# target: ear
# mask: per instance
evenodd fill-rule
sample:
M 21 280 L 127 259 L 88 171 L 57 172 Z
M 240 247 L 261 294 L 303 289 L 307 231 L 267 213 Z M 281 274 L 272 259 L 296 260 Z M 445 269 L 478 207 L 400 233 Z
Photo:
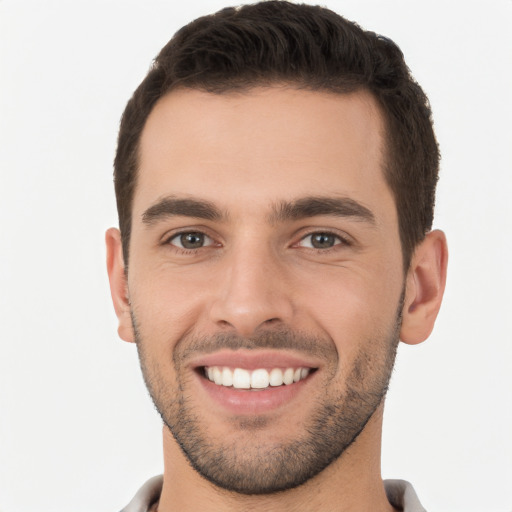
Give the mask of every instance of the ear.
M 107 262 L 107 269 L 109 278 L 111 294 L 115 311 L 119 321 L 118 329 L 118 333 L 121 339 L 128 342 L 134 342 L 135 338 L 131 319 L 129 295 L 124 262 L 120 231 L 114 227 L 107 230 L 105 238 L 106 242 Z
M 440 308 L 445 287 L 448 256 L 446 237 L 442 231 L 434 230 L 426 235 L 425 239 L 418 245 L 414 253 L 408 272 L 406 282 L 406 289 L 400 338 L 404 342 L 408 344 L 417 344 L 427 339 L 432 331 L 438 313 Z

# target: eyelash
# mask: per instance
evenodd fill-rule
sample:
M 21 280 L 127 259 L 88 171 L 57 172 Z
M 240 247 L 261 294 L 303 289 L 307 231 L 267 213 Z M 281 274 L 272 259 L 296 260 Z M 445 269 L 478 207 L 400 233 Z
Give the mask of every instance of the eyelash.
M 330 247 L 323 248 L 307 247 L 303 247 L 304 249 L 313 251 L 325 254 L 340 249 L 339 245 L 340 246 L 349 247 L 353 245 L 351 241 L 346 237 L 340 235 L 339 233 L 327 230 L 316 230 L 308 233 L 301 237 L 298 243 L 293 245 L 297 246 L 303 242 L 307 239 L 312 237 L 316 235 L 321 235 L 329 237 L 334 237 L 335 241 L 334 245 Z
M 207 248 L 208 247 L 217 245 L 212 237 L 200 230 L 185 230 L 175 233 L 170 236 L 165 238 L 162 245 L 172 245 L 173 249 L 180 253 L 185 255 L 192 254 L 196 254 L 199 249 Z M 181 247 L 171 242 L 176 239 L 184 235 L 199 235 L 204 237 L 212 242 L 207 245 L 202 246 L 197 248 L 189 248 Z
M 349 247 L 354 244 L 346 237 L 342 236 L 338 233 L 327 230 L 315 230 L 303 235 L 298 242 L 292 245 L 292 247 L 301 247 L 306 250 L 324 254 L 340 249 L 340 246 Z M 214 239 L 203 231 L 199 230 L 183 230 L 165 238 L 162 245 L 171 245 L 176 252 L 185 255 L 197 254 L 198 250 L 214 246 L 220 247 L 220 243 L 215 243 Z M 209 240 L 212 243 L 195 248 L 188 248 L 182 247 L 172 242 L 172 241 L 184 235 L 197 235 L 202 236 Z M 334 237 L 335 241 L 333 246 L 324 248 L 306 247 L 299 245 L 307 239 L 317 235 L 322 235 L 328 237 Z

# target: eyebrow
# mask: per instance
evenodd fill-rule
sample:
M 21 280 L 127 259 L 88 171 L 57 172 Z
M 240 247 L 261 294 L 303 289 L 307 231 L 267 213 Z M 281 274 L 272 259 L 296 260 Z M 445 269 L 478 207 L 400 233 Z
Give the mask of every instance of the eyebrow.
M 314 196 L 301 198 L 291 202 L 282 201 L 273 206 L 273 212 L 270 216 L 269 220 L 273 223 L 284 222 L 290 220 L 299 220 L 309 217 L 322 216 L 348 217 L 360 221 L 364 221 L 372 224 L 376 224 L 375 217 L 371 210 L 351 198 L 321 197 Z
M 293 201 L 281 201 L 273 205 L 272 212 L 267 219 L 271 223 L 276 223 L 303 219 L 308 217 L 323 216 L 348 217 L 357 220 L 375 224 L 375 217 L 371 210 L 354 200 L 349 198 L 318 197 L 313 196 L 300 198 Z M 227 216 L 219 208 L 209 201 L 189 198 L 180 198 L 169 196 L 160 200 L 145 211 L 142 215 L 143 223 L 150 226 L 165 218 L 180 216 L 203 219 L 213 221 L 225 220 Z
M 142 215 L 142 222 L 147 225 L 152 225 L 163 219 L 175 216 L 183 216 L 204 219 L 206 220 L 217 221 L 226 217 L 214 204 L 208 201 L 188 198 L 178 198 L 170 196 L 162 199 L 147 209 Z

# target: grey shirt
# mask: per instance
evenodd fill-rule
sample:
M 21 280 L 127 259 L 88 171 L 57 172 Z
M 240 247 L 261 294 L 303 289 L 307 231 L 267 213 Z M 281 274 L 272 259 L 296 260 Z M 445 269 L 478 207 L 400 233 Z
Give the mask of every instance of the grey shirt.
M 387 496 L 390 503 L 396 508 L 405 512 L 426 512 L 419 500 L 411 484 L 403 480 L 385 480 L 384 483 Z M 132 500 L 121 512 L 149 512 L 155 506 L 159 499 L 163 483 L 163 476 L 155 476 L 149 480 L 141 487 Z

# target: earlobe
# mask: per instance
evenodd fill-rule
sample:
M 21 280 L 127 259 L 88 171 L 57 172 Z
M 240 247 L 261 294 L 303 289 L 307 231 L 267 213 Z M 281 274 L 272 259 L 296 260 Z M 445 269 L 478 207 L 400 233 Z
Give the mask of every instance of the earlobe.
M 115 311 L 119 321 L 118 332 L 121 339 L 128 342 L 134 342 L 134 336 L 131 318 L 129 297 L 122 247 L 121 238 L 119 230 L 115 228 L 111 228 L 107 230 L 105 237 L 107 258 L 107 269 L 109 278 L 111 294 Z
M 410 344 L 416 344 L 426 340 L 432 331 L 442 300 L 445 287 L 448 255 L 446 237 L 442 231 L 434 230 L 426 235 L 425 239 L 418 245 L 414 253 L 407 276 L 405 297 L 400 338 L 404 342 Z

